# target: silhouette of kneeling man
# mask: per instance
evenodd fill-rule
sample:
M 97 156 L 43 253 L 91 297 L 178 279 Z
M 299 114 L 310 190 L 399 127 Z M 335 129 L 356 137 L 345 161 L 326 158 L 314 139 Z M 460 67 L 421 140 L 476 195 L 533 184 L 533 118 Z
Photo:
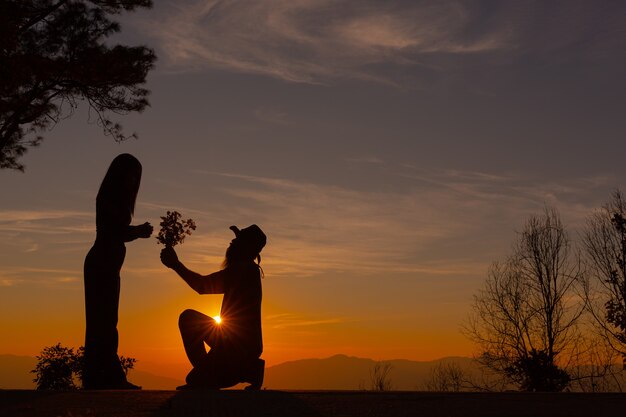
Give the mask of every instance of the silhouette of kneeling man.
M 161 251 L 161 260 L 164 265 L 172 269 L 193 289 L 200 294 L 224 294 L 220 315 L 220 322 L 195 310 L 186 310 L 180 315 L 179 326 L 186 353 L 193 367 L 186 379 L 187 384 L 177 389 L 202 388 L 221 389 L 245 382 L 250 384 L 246 389 L 260 389 L 263 381 L 265 363 L 260 357 L 263 350 L 261 322 L 261 303 L 262 297 L 260 253 L 266 243 L 266 236 L 256 224 L 240 230 L 235 225 L 229 228 L 236 234 L 226 252 L 222 270 L 205 276 L 201 275 L 186 268 L 179 260 L 176 253 L 172 247 L 167 247 Z M 211 348 L 207 354 L 204 343 Z

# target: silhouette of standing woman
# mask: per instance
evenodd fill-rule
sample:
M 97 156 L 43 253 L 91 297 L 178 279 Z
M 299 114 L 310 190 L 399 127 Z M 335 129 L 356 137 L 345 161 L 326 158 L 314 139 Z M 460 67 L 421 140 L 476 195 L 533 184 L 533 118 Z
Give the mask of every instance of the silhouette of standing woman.
M 120 272 L 126 253 L 125 243 L 140 238 L 147 238 L 151 235 L 153 228 L 148 222 L 138 226 L 130 226 L 141 177 L 142 168 L 140 162 L 131 154 L 121 154 L 113 160 L 100 187 L 96 200 L 96 240 L 86 257 L 84 267 L 85 300 L 86 314 L 85 361 L 83 372 L 83 388 L 88 389 L 140 389 L 141 387 L 128 382 L 117 354 L 118 342 L 117 324 L 120 289 Z
M 246 389 L 260 389 L 263 381 L 264 362 L 260 357 L 263 350 L 261 323 L 261 302 L 262 298 L 260 253 L 266 242 L 266 236 L 256 224 L 240 230 L 235 226 L 229 227 L 236 235 L 227 250 L 222 270 L 205 276 L 201 275 L 186 268 L 179 260 L 173 248 L 167 247 L 161 251 L 161 260 L 164 265 L 172 269 L 193 289 L 200 294 L 224 294 L 220 314 L 220 322 L 195 310 L 186 310 L 179 316 L 179 326 L 186 353 L 193 367 L 186 379 L 187 384 L 177 389 L 200 388 L 209 388 L 216 389 L 229 387 L 241 382 L 251 383 Z M 207 354 L 205 343 L 211 348 Z

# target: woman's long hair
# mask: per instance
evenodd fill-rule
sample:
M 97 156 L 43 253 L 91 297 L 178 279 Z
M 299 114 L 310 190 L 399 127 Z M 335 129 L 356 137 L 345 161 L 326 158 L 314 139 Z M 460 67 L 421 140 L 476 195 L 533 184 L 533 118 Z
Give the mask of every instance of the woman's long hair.
M 102 182 L 96 199 L 97 204 L 106 201 L 118 205 L 127 209 L 131 217 L 134 213 L 135 205 L 141 179 L 142 167 L 138 159 L 129 154 L 125 153 L 117 156 L 112 162 Z

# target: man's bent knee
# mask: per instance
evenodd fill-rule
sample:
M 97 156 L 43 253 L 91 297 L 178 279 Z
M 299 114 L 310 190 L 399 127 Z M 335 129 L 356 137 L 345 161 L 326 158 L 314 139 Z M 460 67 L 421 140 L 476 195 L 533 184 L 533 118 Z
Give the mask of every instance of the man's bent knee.
M 192 309 L 186 309 L 180 314 L 179 319 L 179 328 L 187 325 L 194 321 L 197 321 L 199 317 L 203 316 L 202 313 Z

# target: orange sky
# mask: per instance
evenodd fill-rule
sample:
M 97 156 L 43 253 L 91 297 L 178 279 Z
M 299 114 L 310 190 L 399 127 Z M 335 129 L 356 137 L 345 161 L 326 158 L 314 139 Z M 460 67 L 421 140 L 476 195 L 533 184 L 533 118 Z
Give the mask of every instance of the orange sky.
M 601 6 L 588 2 L 577 6 L 537 1 L 504 3 L 495 8 L 466 3 L 394 1 L 378 2 L 296 2 L 291 0 L 235 2 L 166 0 L 123 18 L 123 32 L 115 40 L 153 46 L 159 59 L 146 87 L 152 91 L 149 110 L 118 118 L 129 134 L 137 130 L 140 139 L 117 143 L 104 135 L 84 106 L 45 135 L 43 144 L 25 155 L 26 173 L 0 170 L 0 353 L 35 355 L 45 346 L 59 342 L 76 347 L 83 343 L 84 320 L 82 266 L 95 235 L 95 194 L 111 160 L 122 151 L 134 154 L 143 163 L 143 174 L 134 223 L 157 222 L 170 209 L 194 219 L 199 229 L 178 250 L 188 267 L 204 274 L 216 271 L 232 235 L 228 226 L 259 224 L 269 237 L 262 264 L 265 271 L 263 309 L 264 357 L 269 365 L 292 359 L 329 356 L 338 353 L 373 358 L 426 360 L 453 355 L 471 356 L 473 348 L 459 332 L 475 294 L 483 285 L 489 263 L 504 258 L 526 218 L 549 205 L 556 207 L 574 239 L 590 212 L 605 202 L 614 189 L 626 185 L 625 143 L 626 119 L 626 46 L 620 1 Z M 159 262 L 159 245 L 152 239 L 130 243 L 122 273 L 119 354 L 138 358 L 137 369 L 180 377 L 188 370 L 177 328 L 178 314 L 190 307 L 214 316 L 219 310 L 220 297 L 197 295 Z
M 429 305 L 428 296 L 413 305 L 413 295 L 402 297 L 375 275 L 360 270 L 360 288 L 348 289 L 341 281 L 354 272 L 301 275 L 297 278 L 285 276 L 290 267 L 281 265 L 286 259 L 276 259 L 284 244 L 270 236 L 263 263 L 266 276 L 264 280 L 263 323 L 265 350 L 264 357 L 269 365 L 289 360 L 313 357 L 325 357 L 340 353 L 377 359 L 403 358 L 425 360 L 451 355 L 470 355 L 471 348 L 467 341 L 454 330 L 466 307 L 465 303 L 451 304 L 448 311 Z M 119 327 L 120 339 L 120 354 L 139 358 L 137 368 L 152 372 L 181 378 L 188 367 L 177 328 L 178 314 L 189 307 L 213 316 L 219 313 L 221 295 L 197 295 L 176 275 L 158 263 L 159 247 L 152 238 L 147 241 L 138 241 L 128 244 L 127 260 L 123 269 Z M 36 355 L 42 347 L 60 342 L 68 346 L 80 346 L 83 339 L 82 258 L 80 253 L 89 247 L 88 239 L 71 251 L 69 243 L 57 245 L 53 234 L 50 252 L 70 252 L 64 260 L 53 253 L 55 263 L 60 262 L 70 265 L 68 269 L 19 267 L 14 269 L 20 278 L 10 282 L 5 281 L 2 291 L 4 313 L 0 319 L 3 334 L 11 335 L 3 343 L 3 352 L 26 355 Z M 203 232 L 199 221 L 199 231 L 178 247 L 180 256 L 192 269 L 206 273 L 216 270 L 221 260 L 220 252 L 213 256 L 202 256 L 203 251 L 229 244 L 231 232 L 226 228 L 216 231 L 214 237 Z M 20 232 L 21 236 L 35 233 L 34 239 L 42 239 L 39 233 L 46 234 L 39 227 L 37 232 Z M 43 220 L 20 220 L 21 227 Z M 139 208 L 136 215 L 139 219 L 145 211 Z M 395 304 L 385 297 L 397 297 Z M 64 225 L 69 229 L 82 229 L 71 225 Z M 47 252 L 41 249 L 26 254 Z M 85 231 L 85 240 L 93 231 Z M 304 248 L 299 256 L 307 257 Z M 292 256 L 290 260 L 297 263 L 298 258 Z M 37 263 L 46 263 L 38 257 Z M 351 278 L 349 287 L 356 282 Z

